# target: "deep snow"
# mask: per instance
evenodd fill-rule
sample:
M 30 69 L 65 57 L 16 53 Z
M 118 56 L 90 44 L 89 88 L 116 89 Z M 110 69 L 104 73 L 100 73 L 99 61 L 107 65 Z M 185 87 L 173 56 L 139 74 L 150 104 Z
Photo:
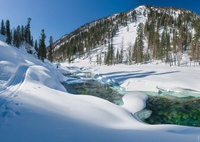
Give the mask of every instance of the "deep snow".
M 75 142 L 79 141 L 92 142 L 112 142 L 110 141 L 120 142 L 124 141 L 129 142 L 137 141 L 144 142 L 161 142 L 172 142 L 183 141 L 181 142 L 197 141 L 200 134 L 200 128 L 171 125 L 150 125 L 139 122 L 133 115 L 136 112 L 145 107 L 145 101 L 148 97 L 144 94 L 138 93 L 129 93 L 123 97 L 124 105 L 118 106 L 102 99 L 86 95 L 82 96 L 73 95 L 66 92 L 65 88 L 59 83 L 66 79 L 58 70 L 56 66 L 48 62 L 43 63 L 23 51 L 8 45 L 1 40 L 0 43 L 0 128 L 0 138 L 1 142 L 9 142 L 13 141 L 26 142 L 42 142 L 46 141 L 50 142 L 60 141 L 58 142 L 66 141 Z M 169 67 L 165 65 L 134 65 L 130 66 L 122 65 L 116 66 L 89 66 L 89 71 L 100 74 L 106 78 L 119 83 L 128 90 L 140 91 L 145 90 L 156 91 L 156 86 L 162 87 L 167 89 L 188 88 L 194 89 L 200 92 L 199 81 L 199 67 Z M 87 68 L 89 61 L 85 62 L 80 61 L 74 63 L 74 65 L 83 66 Z M 63 63 L 61 71 L 70 71 Z

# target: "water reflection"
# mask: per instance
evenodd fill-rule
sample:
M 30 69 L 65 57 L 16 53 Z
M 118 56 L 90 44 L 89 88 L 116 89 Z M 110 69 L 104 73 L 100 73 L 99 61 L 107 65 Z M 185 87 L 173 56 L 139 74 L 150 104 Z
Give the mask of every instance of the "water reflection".
M 166 91 L 158 87 L 159 91 L 157 92 L 142 92 L 149 96 L 146 102 L 146 108 L 135 114 L 140 120 L 149 124 L 174 124 L 192 126 L 200 127 L 200 98 L 199 92 L 189 89 L 183 89 L 183 91 L 178 93 L 171 91 Z M 79 76 L 75 75 L 68 76 L 66 82 L 63 83 L 64 86 L 69 93 L 73 94 L 90 95 L 98 97 L 109 101 L 118 105 L 123 105 L 122 98 L 127 92 L 117 84 L 111 80 L 106 78 L 102 78 L 102 76 L 98 75 L 93 76 L 87 73 L 88 74 L 80 74 Z
M 189 97 L 183 98 L 179 98 L 167 95 L 165 96 L 149 96 L 148 100 L 146 102 L 146 109 L 152 111 L 152 113 L 150 117 L 144 120 L 146 123 L 153 124 L 174 124 L 183 125 L 200 127 L 200 98 Z
M 107 100 L 118 105 L 124 104 L 122 102 L 122 98 L 124 94 L 123 93 L 119 93 L 116 89 L 113 88 L 116 86 L 113 86 L 113 87 L 107 84 L 103 84 L 93 79 L 85 79 L 87 80 L 81 79 L 76 79 L 63 83 L 64 87 L 68 90 L 66 91 L 72 94 L 90 95 L 94 96 Z

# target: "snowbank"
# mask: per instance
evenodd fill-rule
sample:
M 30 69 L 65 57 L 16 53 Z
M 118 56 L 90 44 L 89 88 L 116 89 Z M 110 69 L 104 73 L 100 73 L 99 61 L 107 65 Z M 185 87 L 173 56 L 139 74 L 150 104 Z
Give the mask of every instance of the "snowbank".
M 129 93 L 124 96 L 123 99 L 124 104 L 123 107 L 131 113 L 133 114 L 145 108 L 146 105 L 147 95 L 146 95 L 142 93 L 138 92 L 136 93 Z

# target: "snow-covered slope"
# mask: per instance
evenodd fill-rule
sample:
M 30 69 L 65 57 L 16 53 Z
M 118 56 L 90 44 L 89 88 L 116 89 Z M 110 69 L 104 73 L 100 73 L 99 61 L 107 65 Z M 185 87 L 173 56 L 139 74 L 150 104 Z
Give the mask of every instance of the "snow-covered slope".
M 105 58 L 108 54 L 110 45 L 111 43 L 115 54 L 114 55 L 115 60 L 118 60 L 117 53 L 118 49 L 119 54 L 123 54 L 123 63 L 127 63 L 130 57 L 128 56 L 137 56 L 129 53 L 132 52 L 136 52 L 133 50 L 137 35 L 139 24 L 143 24 L 144 36 L 143 42 L 144 42 L 143 52 L 144 56 L 148 57 L 150 59 L 144 59 L 148 61 L 152 59 L 156 60 L 160 60 L 168 62 L 167 55 L 158 58 L 162 52 L 163 55 L 166 48 L 166 44 L 168 44 L 166 40 L 167 37 L 171 37 L 169 42 L 170 46 L 169 52 L 170 56 L 173 56 L 173 60 L 177 62 L 178 58 L 182 58 L 177 56 L 177 52 L 184 53 L 183 51 L 186 51 L 187 55 L 191 55 L 191 50 L 188 48 L 191 48 L 191 41 L 194 36 L 195 32 L 195 22 L 200 16 L 191 11 L 182 9 L 172 8 L 171 7 L 167 8 L 150 6 L 146 6 L 142 5 L 130 11 L 126 12 L 119 13 L 100 19 L 94 21 L 86 24 L 82 26 L 76 30 L 64 36 L 53 44 L 54 51 L 54 61 L 64 61 L 70 62 L 77 59 L 78 57 L 82 59 L 89 59 L 96 63 L 101 56 L 102 64 L 104 64 Z M 132 60 L 135 60 L 136 57 L 132 58 Z M 136 61 L 132 61 L 133 64 Z M 123 53 L 121 52 L 123 49 Z
M 42 63 L 30 55 L 14 47 L 8 45 L 2 41 L 0 41 L 0 123 L 0 142 L 7 142 L 15 141 L 20 142 L 45 142 L 43 141 L 53 142 L 57 141 L 62 142 L 66 141 L 75 142 L 79 141 L 92 142 L 112 142 L 110 141 L 121 142 L 123 141 L 128 142 L 138 141 L 143 142 L 151 141 L 156 142 L 175 142 L 180 141 L 182 142 L 197 141 L 199 135 L 200 129 L 198 128 L 169 125 L 149 125 L 139 122 L 132 114 L 142 109 L 145 105 L 144 101 L 148 98 L 145 94 L 135 93 L 128 94 L 123 98 L 124 102 L 124 106 L 117 106 L 105 100 L 90 96 L 78 96 L 67 93 L 64 88 L 59 82 L 65 80 L 65 77 L 60 74 L 54 66 L 46 63 Z M 109 73 L 106 67 L 102 67 L 100 72 Z M 120 71 L 121 67 L 114 69 Z

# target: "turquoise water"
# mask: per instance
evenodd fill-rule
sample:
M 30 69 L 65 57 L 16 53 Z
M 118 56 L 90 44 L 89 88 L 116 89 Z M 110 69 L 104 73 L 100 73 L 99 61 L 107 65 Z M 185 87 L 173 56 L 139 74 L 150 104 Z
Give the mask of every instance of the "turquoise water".
M 156 92 L 151 92 L 149 91 L 143 92 L 151 96 L 170 96 L 180 98 L 184 98 L 191 97 L 200 98 L 200 92 L 199 92 L 195 90 L 190 89 L 178 88 L 179 91 L 167 91 L 161 88 L 156 88 L 160 91 Z
M 146 102 L 146 108 L 135 114 L 139 120 L 149 124 L 173 124 L 191 126 L 200 127 L 200 93 L 194 90 L 188 89 L 183 89 L 179 93 L 171 91 L 166 91 L 159 88 L 158 92 L 142 92 L 149 96 Z M 109 101 L 118 105 L 123 105 L 122 97 L 128 92 L 117 84 L 112 83 L 110 84 L 103 84 L 103 83 L 93 79 L 85 80 L 84 79 L 80 81 L 74 81 L 74 83 L 64 82 L 63 84 L 68 92 L 73 94 L 80 95 L 86 95 L 84 94 L 95 96 Z
M 145 109 L 153 111 L 150 117 L 145 119 L 144 122 L 151 124 L 173 124 L 191 126 L 200 127 L 200 98 L 191 97 L 179 98 L 167 95 L 165 96 L 149 96 L 148 100 L 146 102 L 146 107 Z
M 67 91 L 68 92 L 72 94 L 86 95 L 90 95 L 98 97 L 109 101 L 118 105 L 122 105 L 123 104 L 122 99 L 126 92 L 125 92 L 118 87 L 116 86 L 111 86 L 107 84 L 103 84 L 95 80 L 91 79 L 92 80 L 86 80 L 82 82 L 76 83 L 70 83 L 70 84 L 65 82 L 63 84 Z

